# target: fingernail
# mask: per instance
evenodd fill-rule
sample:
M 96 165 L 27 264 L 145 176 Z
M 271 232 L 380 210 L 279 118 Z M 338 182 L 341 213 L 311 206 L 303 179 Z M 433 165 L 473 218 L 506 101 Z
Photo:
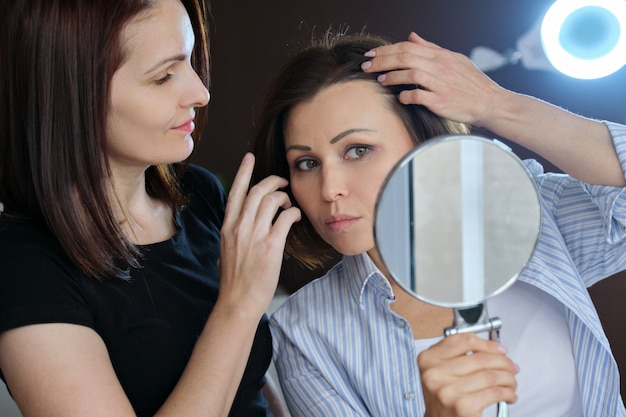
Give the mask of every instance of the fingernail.
M 497 350 L 501 353 L 505 354 L 509 351 L 508 350 L 505 346 L 501 345 L 498 345 Z
M 514 364 L 514 366 L 517 374 L 518 373 L 520 372 L 520 367 L 516 364 Z
M 248 152 L 243 156 L 242 163 L 248 163 L 252 161 L 253 157 L 252 153 Z
M 371 61 L 366 61 L 361 64 L 361 66 L 362 70 L 366 70 L 372 67 L 372 65 Z
M 376 55 L 376 51 L 374 50 L 369 50 L 371 51 L 367 51 L 364 55 L 364 56 L 369 57 L 375 57 Z
M 378 82 L 384 82 L 386 78 L 386 74 L 382 74 L 377 77 Z

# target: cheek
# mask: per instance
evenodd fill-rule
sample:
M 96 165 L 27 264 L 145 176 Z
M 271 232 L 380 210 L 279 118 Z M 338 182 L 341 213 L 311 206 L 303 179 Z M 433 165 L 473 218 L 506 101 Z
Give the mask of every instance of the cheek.
M 311 219 L 313 212 L 318 191 L 313 184 L 309 184 L 309 182 L 296 179 L 292 177 L 290 183 L 291 191 L 295 201 L 309 219 Z
M 367 184 L 367 189 L 369 194 L 373 200 L 377 199 L 383 184 L 387 177 L 391 169 L 387 169 L 387 167 L 376 169 L 372 169 L 365 174 L 361 179 L 361 183 Z
M 109 122 L 113 126 L 118 130 L 135 134 L 141 134 L 141 132 L 160 131 L 165 131 L 168 127 L 174 115 L 171 106 L 165 105 L 168 101 L 153 94 L 147 94 L 143 91 L 139 91 L 133 90 L 115 100 L 115 96 L 112 100 Z
M 117 113 L 121 115 L 117 119 L 121 128 L 127 131 L 132 130 L 138 131 L 145 130 L 151 130 L 157 127 L 159 118 L 159 109 L 154 106 L 138 105 L 140 106 L 128 105 L 124 113 Z

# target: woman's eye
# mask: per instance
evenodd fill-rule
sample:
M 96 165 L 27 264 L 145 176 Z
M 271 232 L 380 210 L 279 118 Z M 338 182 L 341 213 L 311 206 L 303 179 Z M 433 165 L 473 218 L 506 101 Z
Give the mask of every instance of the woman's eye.
M 161 85 L 168 81 L 172 76 L 172 74 L 171 73 L 167 73 L 165 76 L 155 81 L 157 85 Z
M 364 157 L 370 150 L 371 149 L 367 146 L 363 145 L 357 145 L 349 148 L 346 153 L 346 159 L 358 159 Z
M 312 159 L 302 159 L 304 160 L 297 161 L 295 164 L 295 168 L 300 171 L 308 171 L 318 166 L 319 164 L 318 162 Z

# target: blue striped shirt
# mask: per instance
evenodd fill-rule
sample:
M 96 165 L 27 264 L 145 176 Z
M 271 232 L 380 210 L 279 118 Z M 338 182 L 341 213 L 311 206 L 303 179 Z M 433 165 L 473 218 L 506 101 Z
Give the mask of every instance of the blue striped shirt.
M 417 354 L 411 330 L 407 322 L 391 310 L 390 305 L 394 298 L 390 285 L 366 254 L 345 257 L 323 277 L 308 284 L 288 299 L 270 318 L 274 344 L 274 359 L 286 400 L 294 416 L 422 416 L 425 410 L 416 360 Z M 584 416 L 589 417 L 626 416 L 626 412 L 620 394 L 620 381 L 617 366 L 587 288 L 602 279 L 626 269 L 626 196 L 622 188 L 583 184 L 563 174 L 545 174 L 538 163 L 528 162 L 528 166 L 536 181 L 542 198 L 542 231 L 534 256 L 518 279 L 544 291 L 564 306 L 577 369 Z M 626 170 L 626 126 L 608 123 L 622 167 Z

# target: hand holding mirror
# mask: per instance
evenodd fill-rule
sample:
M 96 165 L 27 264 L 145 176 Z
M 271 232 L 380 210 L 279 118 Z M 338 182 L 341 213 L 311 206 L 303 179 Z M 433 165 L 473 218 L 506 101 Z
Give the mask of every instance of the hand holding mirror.
M 377 249 L 393 280 L 409 294 L 423 302 L 454 309 L 454 323 L 443 331 L 445 336 L 463 332 L 489 332 L 489 339 L 498 341 L 502 322 L 496 317 L 488 317 L 486 300 L 512 285 L 531 257 L 538 239 L 541 221 L 539 198 L 535 184 L 523 162 L 501 144 L 474 135 L 450 135 L 431 139 L 415 148 L 398 163 L 389 175 L 381 190 L 376 208 L 374 232 Z M 498 416 L 503 417 L 508 415 L 507 403 L 499 403 Z

